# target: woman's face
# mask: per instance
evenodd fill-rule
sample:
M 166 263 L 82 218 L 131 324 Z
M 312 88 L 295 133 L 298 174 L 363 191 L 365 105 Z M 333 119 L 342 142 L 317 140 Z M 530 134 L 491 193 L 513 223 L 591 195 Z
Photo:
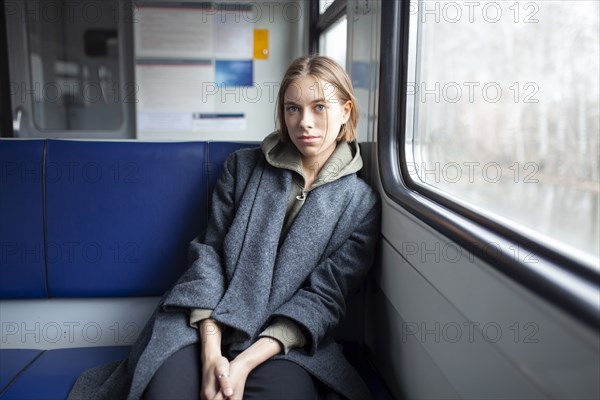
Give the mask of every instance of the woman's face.
M 336 146 L 336 139 L 340 131 L 341 125 L 347 122 L 352 106 L 350 100 L 344 103 L 340 100 L 333 85 L 325 81 L 321 82 L 310 76 L 296 78 L 284 93 L 284 119 L 291 140 L 302 155 L 302 160 L 305 167 L 310 166 L 311 169 L 319 170 L 332 153 Z

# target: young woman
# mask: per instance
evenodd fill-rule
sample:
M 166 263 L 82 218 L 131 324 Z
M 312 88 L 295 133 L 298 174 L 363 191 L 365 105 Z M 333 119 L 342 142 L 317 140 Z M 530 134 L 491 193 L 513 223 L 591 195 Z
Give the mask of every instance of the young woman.
M 203 240 L 194 240 L 190 247 L 192 265 L 163 299 L 125 361 L 86 372 L 79 378 L 71 392 L 70 398 L 187 399 L 318 399 L 331 392 L 356 400 L 369 398 L 368 392 L 358 375 L 347 362 L 330 335 L 346 312 L 345 297 L 359 286 L 370 266 L 379 230 L 379 205 L 377 195 L 355 173 L 363 166 L 356 140 L 358 111 L 350 79 L 339 65 L 327 57 L 307 56 L 293 61 L 283 78 L 277 100 L 277 131 L 267 136 L 259 148 L 239 150 L 228 158 L 213 194 L 210 221 Z

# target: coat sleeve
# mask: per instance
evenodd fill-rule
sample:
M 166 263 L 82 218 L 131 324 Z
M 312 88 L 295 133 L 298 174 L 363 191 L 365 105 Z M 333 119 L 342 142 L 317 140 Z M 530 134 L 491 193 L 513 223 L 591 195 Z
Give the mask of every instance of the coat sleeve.
M 345 314 L 346 308 L 346 296 L 356 290 L 365 277 L 373 261 L 375 246 L 379 236 L 380 216 L 380 205 L 377 197 L 374 203 L 356 226 L 355 230 L 343 244 L 328 257 L 318 264 L 308 277 L 304 284 L 288 301 L 283 304 L 273 313 L 271 317 L 286 317 L 297 323 L 305 333 L 309 354 L 314 354 L 321 340 L 335 328 Z
M 210 210 L 210 217 L 203 242 L 198 237 L 191 242 L 188 253 L 190 266 L 174 286 L 163 302 L 163 307 L 166 311 L 184 308 L 188 312 L 192 309 L 214 309 L 224 294 L 226 286 L 222 253 L 223 242 L 235 213 L 235 152 L 227 160 L 213 192 Z

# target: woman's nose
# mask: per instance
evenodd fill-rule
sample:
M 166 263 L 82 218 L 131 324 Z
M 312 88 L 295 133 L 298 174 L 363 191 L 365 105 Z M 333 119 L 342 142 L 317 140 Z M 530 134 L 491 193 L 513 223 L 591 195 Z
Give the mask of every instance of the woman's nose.
M 305 129 L 308 128 L 313 128 L 314 126 L 314 119 L 311 112 L 304 112 L 302 116 L 302 118 L 300 122 L 300 126 Z

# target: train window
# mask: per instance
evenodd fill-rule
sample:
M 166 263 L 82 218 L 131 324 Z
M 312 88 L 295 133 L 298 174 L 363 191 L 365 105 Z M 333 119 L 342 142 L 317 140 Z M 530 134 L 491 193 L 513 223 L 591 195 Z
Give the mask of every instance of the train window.
M 346 64 L 347 36 L 347 18 L 345 14 L 342 17 L 320 35 L 320 41 L 319 46 L 320 54 L 330 57 L 339 63 L 340 65 L 345 66 Z
M 417 190 L 441 195 L 521 234 L 597 266 L 599 251 L 599 133 L 600 100 L 599 7 L 599 1 L 492 1 L 470 2 L 411 1 L 406 115 L 405 150 L 409 180 Z
M 6 44 L 10 103 L 3 105 L 9 114 L 13 114 L 10 136 L 29 138 L 57 137 L 74 138 L 133 138 L 135 134 L 135 105 L 137 93 L 132 60 L 134 7 L 131 0 L 82 0 L 78 1 L 60 0 L 52 1 L 24 0 L 7 2 L 2 7 L 6 17 Z
M 123 123 L 123 111 L 119 98 L 119 55 L 117 22 L 105 12 L 103 24 L 94 24 L 75 13 L 71 21 L 57 21 L 53 18 L 29 18 L 27 26 L 27 33 L 29 57 L 31 68 L 31 81 L 42 89 L 35 91 L 36 97 L 32 103 L 34 121 L 39 130 L 109 130 L 119 128 Z M 94 4 L 99 16 L 103 16 L 98 5 Z M 65 12 L 58 5 L 55 12 Z M 95 25 L 102 26 L 98 30 Z
M 346 66 L 347 32 L 347 0 L 313 0 L 310 4 L 311 14 L 309 21 L 309 48 L 311 52 L 318 52 L 323 55 L 331 57 L 343 66 Z

